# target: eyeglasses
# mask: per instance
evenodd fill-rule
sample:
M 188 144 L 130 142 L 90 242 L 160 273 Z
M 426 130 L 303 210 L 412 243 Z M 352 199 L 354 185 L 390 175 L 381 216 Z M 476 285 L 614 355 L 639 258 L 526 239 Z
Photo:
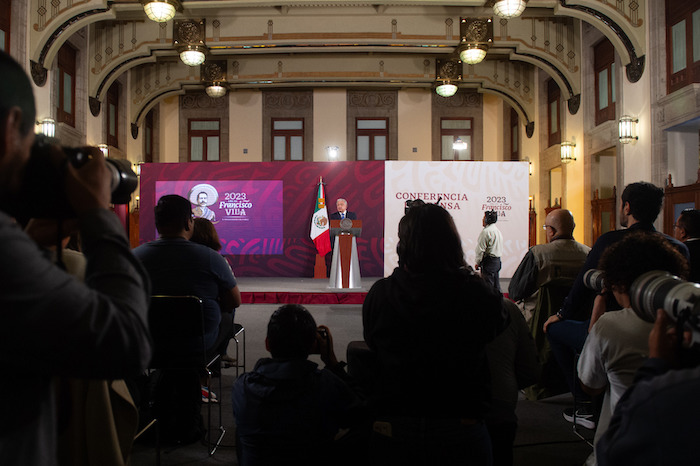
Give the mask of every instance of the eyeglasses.
M 542 225 L 542 229 L 546 231 L 549 226 L 551 229 L 551 226 L 544 224 L 546 225 Z

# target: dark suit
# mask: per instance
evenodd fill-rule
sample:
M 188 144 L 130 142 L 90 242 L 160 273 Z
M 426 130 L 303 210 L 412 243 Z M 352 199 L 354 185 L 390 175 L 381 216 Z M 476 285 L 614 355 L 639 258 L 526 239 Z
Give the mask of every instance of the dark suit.
M 690 273 L 689 280 L 695 282 L 700 282 L 700 238 L 695 238 L 685 241 L 684 243 L 688 249 L 690 254 Z
M 348 218 L 352 220 L 357 220 L 357 218 L 356 213 L 350 211 L 346 211 L 346 218 Z M 331 214 L 330 215 L 330 220 L 340 220 L 341 218 L 340 214 L 339 212 L 335 212 Z

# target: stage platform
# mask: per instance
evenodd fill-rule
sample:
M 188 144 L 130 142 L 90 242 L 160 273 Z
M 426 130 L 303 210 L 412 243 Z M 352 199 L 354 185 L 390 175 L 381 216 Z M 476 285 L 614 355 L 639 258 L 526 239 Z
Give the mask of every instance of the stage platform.
M 286 303 L 309 304 L 362 304 L 370 288 L 380 277 L 361 278 L 361 288 L 342 289 L 329 287 L 329 279 L 317 279 L 305 277 L 297 278 L 273 277 L 237 277 L 238 286 L 241 292 L 243 304 L 267 304 Z

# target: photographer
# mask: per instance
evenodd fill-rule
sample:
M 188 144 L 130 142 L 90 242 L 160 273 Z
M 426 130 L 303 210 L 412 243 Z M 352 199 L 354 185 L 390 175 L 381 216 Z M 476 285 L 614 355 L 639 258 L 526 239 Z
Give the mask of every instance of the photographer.
M 661 236 L 641 233 L 633 233 L 611 246 L 603 253 L 599 265 L 606 287 L 623 309 L 604 313 L 593 326 L 583 347 L 578 363 L 578 376 L 585 391 L 591 395 L 605 393 L 596 435 L 596 441 L 606 430 L 617 401 L 632 383 L 634 372 L 643 364 L 649 351 L 647 340 L 653 324 L 641 318 L 632 307 L 632 284 L 639 277 L 648 272 L 656 270 L 666 271 L 674 275 L 687 276 L 688 268 L 685 258 Z
M 347 378 L 342 363 L 338 362 L 333 349 L 333 341 L 329 329 L 324 326 L 318 327 L 307 309 L 298 304 L 286 304 L 277 309 L 270 318 L 265 344 L 272 357 L 260 359 L 253 370 L 236 379 L 233 389 L 233 408 L 236 426 L 238 460 L 241 466 L 262 465 L 267 466 L 293 464 L 343 464 L 333 440 L 341 427 L 349 427 L 359 405 L 358 399 L 343 380 Z M 318 353 L 326 366 L 322 371 L 307 357 L 312 353 Z
M 30 156 L 34 135 L 35 110 L 31 84 L 22 67 L 8 55 L 0 52 L 0 71 L 5 85 L 0 88 L 0 251 L 3 265 L 0 277 L 0 366 L 4 375 L 0 382 L 0 456 L 4 464 L 55 465 L 57 441 L 56 411 L 58 407 L 53 395 L 52 377 L 57 376 L 114 379 L 138 374 L 145 369 L 151 354 L 146 318 L 148 303 L 148 281 L 144 271 L 131 252 L 121 224 L 115 215 L 108 210 L 111 195 L 108 169 L 100 151 L 95 148 L 89 150 L 89 159 L 79 170 L 65 162 L 65 153 L 53 147 L 49 156 L 62 167 L 59 183 L 64 186 L 64 191 L 48 193 L 47 197 L 65 197 L 78 219 L 87 266 L 84 284 L 53 264 L 40 248 L 17 226 L 12 217 L 27 214 L 24 186 L 28 181 L 27 167 L 36 159 Z M 17 386 L 21 380 L 21 401 L 17 402 Z M 129 458 L 114 458 L 125 462 Z
M 694 465 L 698 463 L 697 440 L 700 435 L 700 403 L 697 396 L 700 391 L 700 368 L 697 364 L 690 368 L 677 368 L 677 362 L 684 350 L 678 348 L 678 336 L 674 329 L 668 330 L 670 320 L 664 310 L 659 309 L 654 327 L 648 337 L 649 358 L 639 369 L 635 377 L 635 384 L 624 395 L 618 403 L 608 429 L 597 444 L 597 464 L 603 466 L 623 464 L 646 465 Z

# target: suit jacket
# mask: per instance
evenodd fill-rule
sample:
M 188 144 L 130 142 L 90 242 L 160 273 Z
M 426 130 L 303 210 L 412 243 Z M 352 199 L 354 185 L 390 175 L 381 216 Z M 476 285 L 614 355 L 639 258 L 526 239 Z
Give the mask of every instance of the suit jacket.
M 352 220 L 357 220 L 357 216 L 356 213 L 350 211 L 346 211 L 346 218 L 348 218 Z M 331 214 L 330 215 L 330 220 L 340 220 L 341 218 L 340 214 L 339 212 L 335 212 Z

